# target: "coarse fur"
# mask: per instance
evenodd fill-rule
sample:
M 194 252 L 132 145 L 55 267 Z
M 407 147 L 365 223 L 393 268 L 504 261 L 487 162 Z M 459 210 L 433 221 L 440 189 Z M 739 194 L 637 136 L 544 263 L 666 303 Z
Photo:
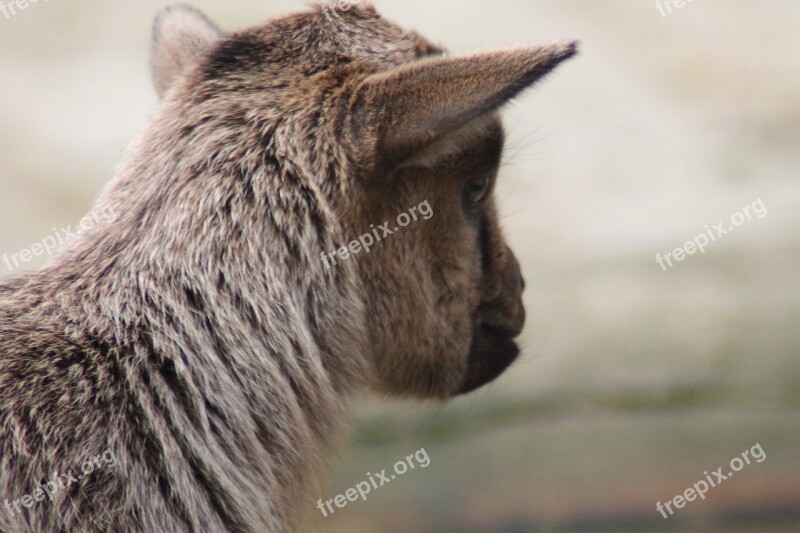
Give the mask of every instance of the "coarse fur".
M 302 516 L 314 510 L 326 461 L 340 440 L 348 399 L 363 390 L 408 397 L 444 399 L 477 388 L 498 376 L 518 355 L 513 340 L 524 324 L 520 268 L 501 235 L 491 194 L 504 142 L 497 109 L 575 52 L 575 43 L 560 43 L 466 56 L 449 56 L 428 41 L 381 18 L 369 3 L 334 13 L 328 5 L 226 36 L 192 7 L 172 6 L 156 18 L 151 64 L 161 105 L 145 131 L 132 143 L 118 171 L 92 210 L 114 213 L 113 220 L 88 229 L 46 267 L 0 283 L 0 531 L 292 531 L 302 528 Z M 325 255 L 426 201 L 434 216 L 413 223 L 350 257 Z M 66 471 L 77 474 L 74 483 L 17 511 L 7 505 Z M 114 454 L 116 466 L 76 478 L 84 461 L 104 453 Z

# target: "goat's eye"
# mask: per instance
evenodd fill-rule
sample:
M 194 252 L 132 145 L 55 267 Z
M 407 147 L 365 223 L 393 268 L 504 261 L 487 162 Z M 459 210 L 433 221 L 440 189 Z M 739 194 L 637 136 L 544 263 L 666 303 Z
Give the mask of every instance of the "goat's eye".
M 489 189 L 490 179 L 486 176 L 483 177 L 471 179 L 466 182 L 464 188 L 464 192 L 467 200 L 472 203 L 478 203 L 485 197 Z

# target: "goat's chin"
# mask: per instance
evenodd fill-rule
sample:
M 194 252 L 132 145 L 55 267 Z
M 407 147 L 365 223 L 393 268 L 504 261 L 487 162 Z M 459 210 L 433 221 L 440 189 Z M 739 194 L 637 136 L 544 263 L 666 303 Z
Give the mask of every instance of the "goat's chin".
M 463 382 L 455 395 L 466 394 L 492 381 L 502 374 L 516 359 L 519 354 L 519 349 L 514 340 L 514 335 L 502 329 L 484 325 L 476 328 L 474 332 L 467 363 L 467 368 Z

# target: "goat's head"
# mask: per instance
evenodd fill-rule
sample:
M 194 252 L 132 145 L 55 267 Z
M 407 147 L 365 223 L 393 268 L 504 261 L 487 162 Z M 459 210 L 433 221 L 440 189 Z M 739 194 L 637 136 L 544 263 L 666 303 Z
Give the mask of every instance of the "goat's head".
M 238 152 L 251 176 L 288 167 L 332 223 L 316 227 L 335 236 L 326 240 L 302 234 L 304 267 L 337 280 L 336 269 L 345 267 L 359 279 L 375 389 L 394 394 L 423 397 L 447 397 L 476 389 L 501 374 L 519 354 L 514 339 L 521 331 L 525 316 L 521 296 L 524 285 L 518 262 L 502 236 L 493 194 L 505 136 L 497 110 L 576 52 L 576 43 L 566 42 L 453 57 L 415 33 L 405 31 L 379 16 L 370 5 L 352 4 L 345 8 L 323 7 L 227 36 L 190 7 L 169 8 L 158 20 L 153 51 L 153 73 L 158 93 L 184 119 L 181 134 L 198 136 L 182 153 L 188 158 L 196 145 L 198 165 L 210 157 L 205 143 L 224 138 L 249 148 Z M 274 180 L 268 193 L 281 197 L 280 180 Z M 225 158 L 224 142 L 213 157 Z M 259 150 L 270 146 L 269 157 Z

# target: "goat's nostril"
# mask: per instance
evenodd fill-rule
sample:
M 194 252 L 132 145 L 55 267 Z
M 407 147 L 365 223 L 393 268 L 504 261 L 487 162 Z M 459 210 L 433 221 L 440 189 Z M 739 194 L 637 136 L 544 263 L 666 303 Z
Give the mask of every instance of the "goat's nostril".
M 520 285 L 521 291 L 524 291 L 526 287 L 526 285 L 524 277 L 521 274 L 519 278 L 520 282 Z

